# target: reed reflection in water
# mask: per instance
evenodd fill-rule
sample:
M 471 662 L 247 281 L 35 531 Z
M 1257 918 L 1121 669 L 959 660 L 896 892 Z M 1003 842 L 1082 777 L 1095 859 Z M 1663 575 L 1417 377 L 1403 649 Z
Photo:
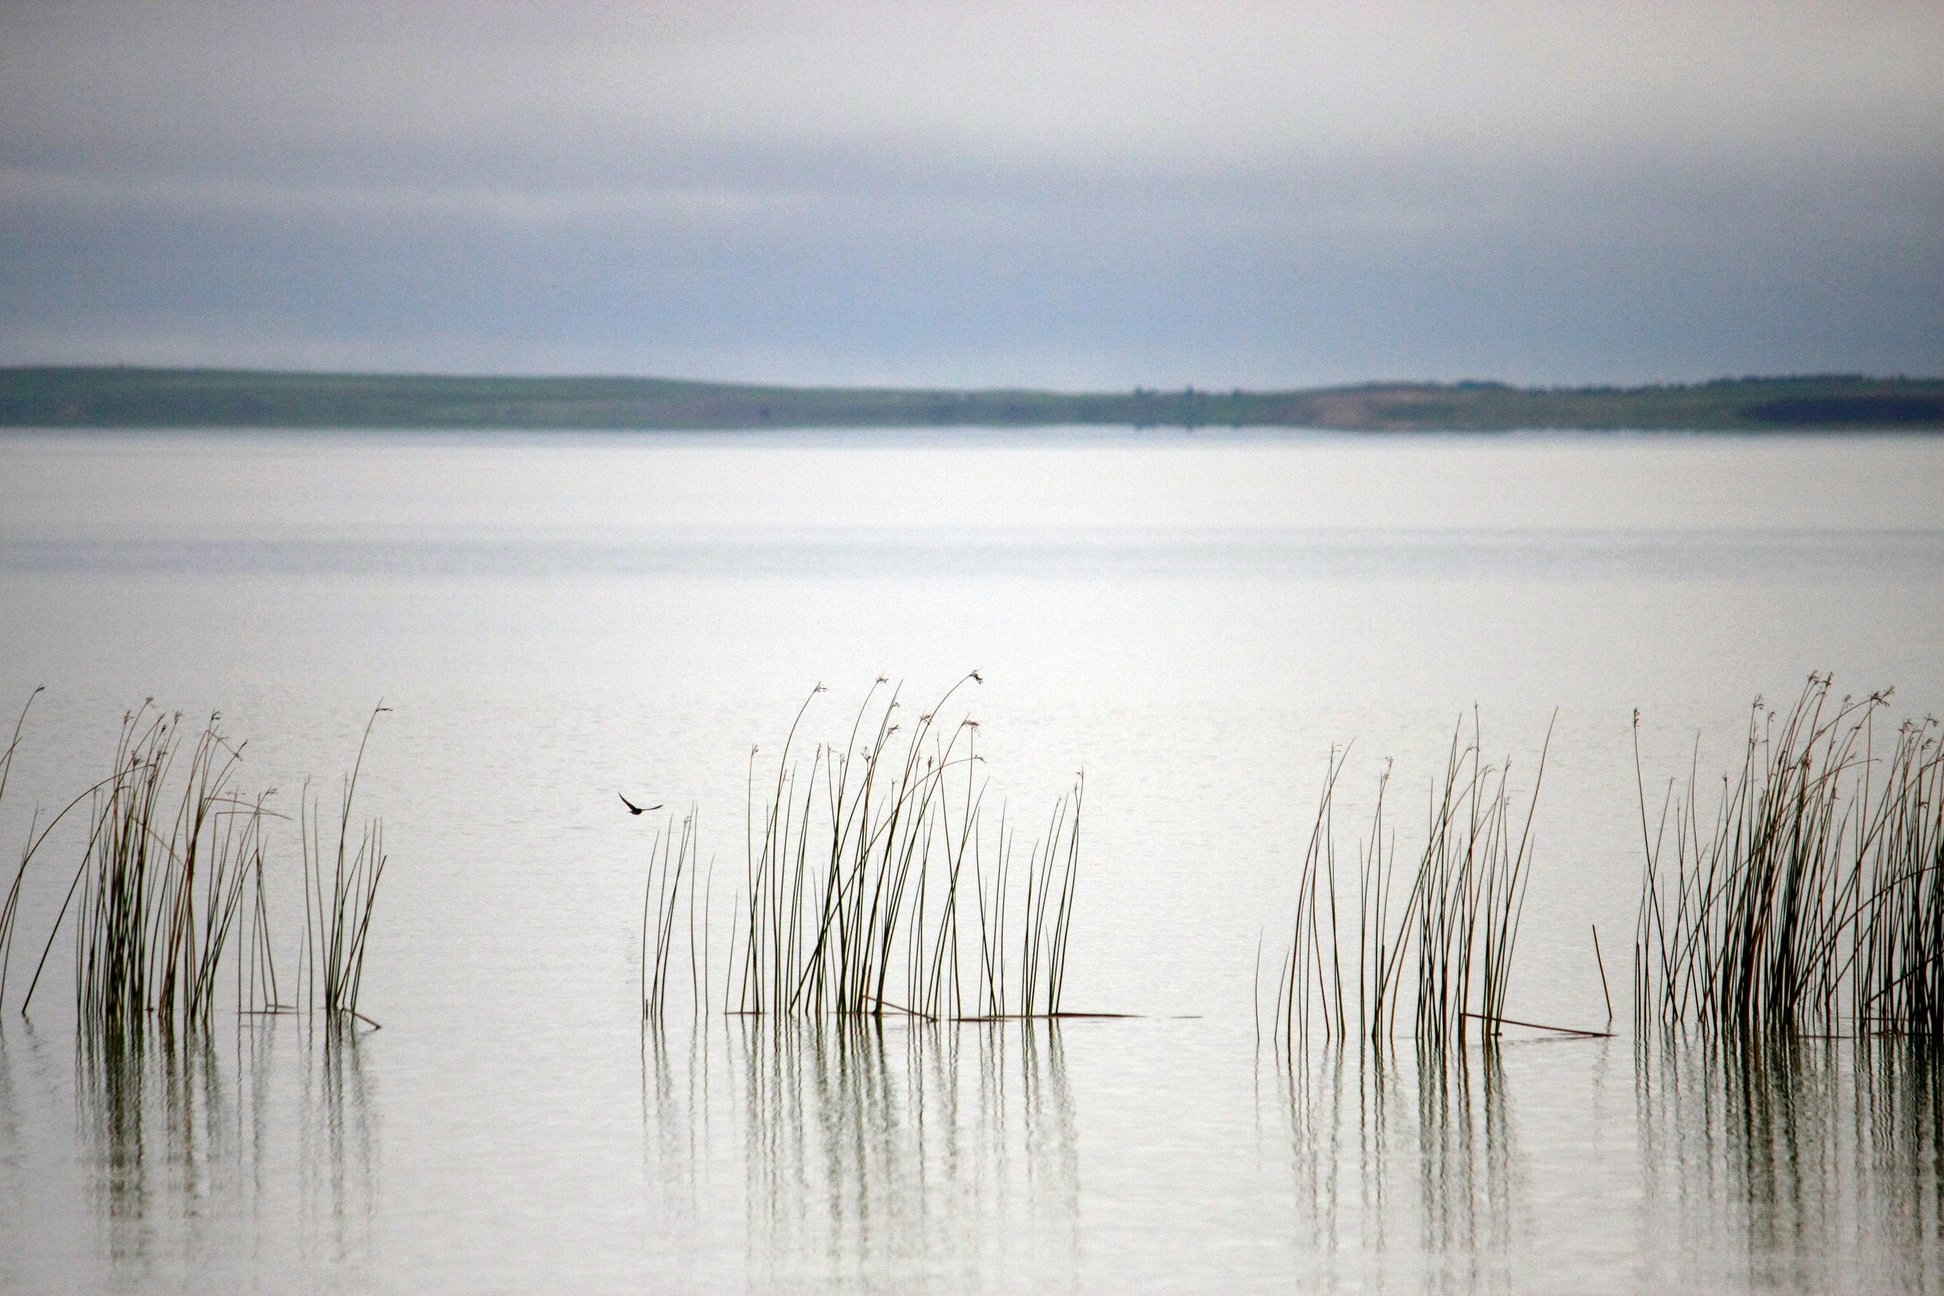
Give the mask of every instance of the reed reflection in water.
M 190 1279 L 217 1289 L 273 1288 L 297 1280 L 291 1262 L 336 1288 L 353 1289 L 370 1270 L 378 1215 L 379 1135 L 359 1040 L 352 1032 L 265 1019 L 221 1029 L 174 1032 L 77 1032 L 73 1044 L 57 1046 L 25 1025 L 0 1029 L 0 1170 L 9 1162 L 37 1174 L 32 1183 L 0 1183 L 0 1191 L 42 1235 L 61 1240 L 20 1269 L 0 1262 L 0 1288 L 174 1290 Z M 72 1101 L 74 1159 L 51 1162 L 32 1153 L 35 1128 Z M 273 1237 L 259 1232 L 266 1221 L 280 1221 Z M 71 1047 L 71 1081 L 59 1059 Z
M 524 1268 L 486 1232 L 525 1227 L 495 1214 L 472 1215 L 422 1158 L 443 1144 L 393 1120 L 388 1157 L 379 1089 L 392 1090 L 401 1064 L 389 1037 L 335 1038 L 282 1019 L 131 1048 L 72 1042 L 9 1023 L 0 1039 L 0 1221 L 36 1248 L 0 1248 L 0 1290 L 351 1290 L 399 1286 L 547 1290 L 564 1276 L 604 1290 L 938 1290 L 1880 1291 L 1933 1289 L 1944 1266 L 1944 1077 L 1935 1058 L 1907 1042 L 1830 1040 L 1735 1052 L 1692 1042 L 1517 1041 L 1436 1052 L 1409 1041 L 1310 1048 L 1256 1069 L 1212 1067 L 1198 1050 L 1246 1046 L 1247 1032 L 1197 1022 L 922 1024 L 846 1020 L 813 1025 L 730 1017 L 640 1035 L 638 1113 L 634 1041 L 619 1040 L 617 1089 L 545 1134 L 550 1153 L 589 1164 L 600 1189 L 588 1197 L 535 1191 L 535 1219 L 578 1240 L 625 1237 L 628 1263 L 572 1270 L 572 1257 L 546 1253 Z M 450 1250 L 384 1220 L 455 1220 L 466 1245 Z M 477 1155 L 519 1157 L 524 1130 L 485 1131 Z M 537 1159 L 519 1169 L 528 1185 L 552 1173 Z M 610 1203 L 591 1226 L 583 1202 Z
M 1521 1175 L 1502 1049 L 1493 1045 L 1477 1049 L 1375 1045 L 1363 1042 L 1301 1050 L 1275 1067 L 1261 1133 L 1270 1144 L 1284 1139 L 1295 1204 L 1298 1248 L 1338 1276 L 1361 1269 L 1378 1285 L 1393 1268 L 1429 1289 L 1486 1290 L 1511 1286 L 1529 1229 L 1521 1229 Z
M 643 1095 L 650 1177 L 686 1212 L 721 1206 L 728 1186 L 703 1181 L 712 1172 L 741 1173 L 747 1271 L 772 1282 L 939 1289 L 1003 1287 L 1070 1270 L 1079 1249 L 1080 1172 L 1075 1107 L 1059 1023 L 1042 1021 L 941 1026 L 846 1019 L 834 1025 L 728 1018 L 714 1034 L 707 1025 L 678 1031 L 647 1026 L 643 1041 Z
M 1713 1254 L 1724 1282 L 1799 1291 L 1930 1289 L 1944 1262 L 1944 1200 L 1940 1200 L 1940 1166 L 1944 1164 L 1944 1074 L 1931 1044 L 1905 1041 L 1784 1039 L 1762 1044 L 1641 1047 L 1635 1058 L 1646 1232 L 1684 1253 L 1682 1262 L 1692 1266 Z M 1734 1221 L 1725 1239 L 1718 1230 L 1723 1216 Z
M 273 1197 L 293 1188 L 299 1233 L 318 1249 L 315 1259 L 335 1265 L 354 1264 L 368 1253 L 376 1192 L 378 1147 L 357 1036 L 335 1027 L 304 1031 L 294 1046 L 278 1025 L 244 1026 L 218 1046 L 215 1037 L 201 1031 L 177 1040 L 82 1036 L 77 1047 L 76 1098 L 95 1172 L 96 1214 L 109 1222 L 117 1265 L 126 1273 L 131 1247 L 156 1245 L 156 1231 L 179 1227 L 192 1254 L 205 1252 L 222 1239 L 199 1237 L 201 1229 L 260 1213 Z M 288 1092 L 296 1084 L 295 1129 L 282 1129 Z M 219 1212 L 199 1204 L 211 1196 L 230 1199 Z M 266 1179 L 287 1166 L 291 1176 L 272 1186 Z M 159 1212 L 151 1202 L 160 1196 L 170 1204 Z M 295 1148 L 278 1146 L 294 1134 Z
M 1265 1075 L 1259 1089 L 1262 1145 L 1288 1167 L 1294 1250 L 1330 1284 L 1427 1290 L 1754 1290 L 1794 1292 L 1928 1290 L 1944 1266 L 1944 1073 L 1935 1054 L 1908 1042 L 1821 1040 L 1736 1048 L 1679 1040 L 1632 1047 L 1631 1086 L 1619 1042 L 1527 1042 L 1462 1050 L 1334 1045 L 1300 1052 Z M 1608 1071 L 1633 1103 L 1603 1103 Z

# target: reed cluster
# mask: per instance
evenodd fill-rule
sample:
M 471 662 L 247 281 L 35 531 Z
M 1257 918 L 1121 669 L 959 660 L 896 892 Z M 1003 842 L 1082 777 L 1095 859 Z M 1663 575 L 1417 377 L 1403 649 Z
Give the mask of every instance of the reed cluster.
M 1349 750 L 1332 750 L 1298 879 L 1296 912 L 1275 979 L 1268 1026 L 1272 1041 L 1287 1052 L 1318 1032 L 1326 1039 L 1383 1039 L 1398 1034 L 1401 1022 L 1424 1047 L 1463 1044 L 1475 1031 L 1492 1038 L 1501 1028 L 1533 849 L 1532 826 L 1550 741 L 1550 726 L 1522 812 L 1509 781 L 1511 762 L 1484 764 L 1476 714 L 1468 740 L 1461 725 L 1454 733 L 1445 767 L 1428 791 L 1424 844 L 1410 856 L 1409 874 L 1400 879 L 1397 834 L 1387 806 L 1393 769 L 1388 763 L 1380 777 L 1368 828 L 1354 840 L 1355 875 L 1347 881 L 1339 871 L 1339 845 L 1333 803 Z
M 1756 700 L 1740 768 L 1723 777 L 1719 802 L 1711 815 L 1703 809 L 1697 769 L 1669 785 L 1656 827 L 1650 828 L 1637 736 L 1635 749 L 1645 867 L 1636 931 L 1635 1002 L 1637 1025 L 1738 1036 L 1854 1032 L 1944 1038 L 1944 752 L 1936 719 L 1905 722 L 1896 729 L 1887 755 L 1879 755 L 1875 721 L 1890 694 L 1834 698 L 1830 676 L 1812 674 L 1793 706 L 1780 714 Z
M 382 822 L 366 820 L 355 852 L 351 848 L 351 825 L 357 782 L 373 725 L 385 708 L 380 705 L 367 722 L 352 769 L 341 789 L 334 847 L 326 870 L 326 835 L 319 823 L 319 803 L 306 792 L 302 829 L 306 923 L 306 971 L 311 990 L 310 999 L 329 1019 L 354 1018 L 376 1025 L 358 1011 L 369 928 L 385 863 Z
M 88 840 L 21 1007 L 30 1003 L 62 921 L 72 908 L 75 919 L 74 991 L 77 1020 L 85 1031 L 122 1038 L 140 1035 L 152 1024 L 166 1033 L 206 1025 L 215 1003 L 225 956 L 236 946 L 246 951 L 229 960 L 239 1008 L 269 1001 L 275 992 L 262 881 L 266 794 L 246 798 L 235 790 L 242 747 L 230 743 L 215 717 L 191 738 L 178 717 L 161 715 L 146 706 L 124 716 L 111 775 L 83 794 L 90 804 Z M 15 904 L 28 863 L 47 835 L 31 831 L 9 904 Z M 184 765 L 180 780 L 170 778 L 179 761 Z
M 988 1020 L 1060 1016 L 1078 876 L 1083 777 L 1049 810 L 1043 835 L 1021 848 L 1019 828 L 1001 808 L 995 833 L 981 831 L 985 792 L 974 719 L 941 720 L 958 689 L 981 680 L 974 671 L 916 718 L 906 718 L 897 690 L 880 677 L 866 693 L 842 742 L 800 747 L 798 734 L 820 684 L 800 707 L 770 772 L 757 779 L 757 748 L 750 759 L 744 876 L 738 889 L 722 1002 L 731 1014 L 796 1018 L 902 1015 L 929 1020 Z M 667 976 L 686 876 L 691 975 L 696 977 L 693 839 L 687 823 L 671 864 L 665 835 L 644 902 L 643 1013 L 657 1020 L 665 1007 Z M 706 979 L 706 944 L 698 973 Z
M 152 1028 L 167 1034 L 207 1027 L 225 984 L 238 1013 L 296 1012 L 280 993 L 266 864 L 273 789 L 250 794 L 238 787 L 244 746 L 227 738 L 216 715 L 198 730 L 148 704 L 125 715 L 109 772 L 42 824 L 37 811 L 0 911 L 0 1002 L 4 1004 L 22 892 L 31 865 L 61 821 L 85 805 L 87 836 L 19 1006 L 28 1011 L 64 925 L 73 932 L 73 993 L 78 1027 L 86 1036 L 133 1041 Z M 349 849 L 356 766 L 345 784 L 334 861 L 328 860 L 314 802 L 302 817 L 308 996 L 299 996 L 333 1020 L 355 1015 L 368 933 L 384 858 L 380 825 L 367 823 L 362 847 Z M 26 709 L 0 761 L 0 796 L 4 796 Z
M 696 884 L 696 856 L 699 845 L 696 814 L 693 808 L 680 824 L 679 838 L 671 824 L 666 831 L 658 831 L 649 852 L 650 870 L 644 895 L 641 955 L 641 1001 L 646 1019 L 660 1021 L 664 1014 L 675 946 L 676 926 L 686 896 L 686 928 L 692 1012 L 701 1013 L 708 983 L 708 913 L 712 890 L 712 869 L 699 888 Z M 697 894 L 701 897 L 702 927 L 697 939 Z

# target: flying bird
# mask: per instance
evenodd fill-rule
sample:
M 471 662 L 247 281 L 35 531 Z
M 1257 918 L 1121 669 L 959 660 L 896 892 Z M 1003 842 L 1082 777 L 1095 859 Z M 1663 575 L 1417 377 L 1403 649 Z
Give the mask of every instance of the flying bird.
M 649 811 L 658 810 L 662 808 L 661 804 L 643 807 L 637 806 L 628 800 L 624 794 L 619 797 L 630 813 L 634 815 L 640 815 Z

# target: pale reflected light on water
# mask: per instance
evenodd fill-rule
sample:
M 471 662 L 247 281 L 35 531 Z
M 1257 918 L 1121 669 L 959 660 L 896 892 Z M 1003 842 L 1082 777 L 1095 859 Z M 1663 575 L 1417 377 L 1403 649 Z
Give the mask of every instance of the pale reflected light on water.
M 845 1285 L 886 1289 L 1025 1283 L 1059 1268 L 1077 1250 L 1081 1190 L 1075 1108 L 1057 1025 L 997 1024 L 940 1032 L 855 1023 L 821 1027 L 732 1022 L 719 1035 L 706 1029 L 644 1032 L 644 1101 L 652 1182 L 677 1191 L 674 1205 L 697 1233 L 722 1202 L 694 1179 L 700 1166 L 741 1164 L 743 1231 L 751 1273 L 786 1286 L 839 1277 Z
M 1737 760 L 1753 695 L 1790 696 L 1815 669 L 1862 693 L 1893 684 L 1900 715 L 1944 710 L 1944 447 L 1926 438 L 1060 438 L 641 438 L 0 437 L 0 704 L 43 685 L 0 816 L 0 845 L 97 778 L 128 706 L 223 712 L 251 788 L 333 787 L 376 703 L 386 704 L 358 790 L 390 850 L 361 1005 L 384 1029 L 334 1037 L 298 1019 L 217 1017 L 213 1030 L 117 1052 L 75 1041 L 63 935 L 30 1021 L 17 1014 L 23 958 L 37 957 L 82 845 L 58 842 L 28 883 L 0 1035 L 0 1291 L 1868 1291 L 1944 1289 L 1944 1082 L 1924 1045 L 1830 1040 L 1757 1051 L 1528 1035 L 1440 1055 L 1392 1046 L 1271 1053 L 1251 1020 L 1252 958 L 1291 918 L 1297 868 L 1327 753 L 1355 739 L 1341 799 L 1353 823 L 1392 757 L 1400 804 L 1422 797 L 1460 715 L 1481 714 L 1488 758 L 1525 768 L 1557 711 L 1508 1016 L 1597 1028 L 1606 1014 L 1588 927 L 1597 925 L 1620 996 L 1642 865 L 1633 711 L 1650 783 Z M 696 807 L 718 890 L 713 949 L 729 950 L 751 745 L 774 744 L 813 683 L 833 691 L 800 738 L 835 742 L 877 673 L 929 698 L 972 668 L 992 805 L 1038 810 L 1084 766 L 1088 792 L 1066 1006 L 1134 1016 L 1051 1025 L 789 1024 L 678 1011 L 656 1031 L 639 1025 L 639 929 L 649 836 L 614 793 Z M 294 827 L 282 822 L 267 867 L 273 917 L 301 931 Z
M 1758 1049 L 1692 1047 L 1641 1051 L 1635 1079 L 1641 1137 L 1640 1168 L 1654 1230 L 1691 1260 L 1718 1251 L 1723 1241 L 1714 1230 L 1696 1227 L 1702 1206 L 1725 1211 L 1736 1223 L 1735 1247 L 1719 1253 L 1725 1279 L 1737 1285 L 1805 1290 L 1932 1290 L 1944 1261 L 1944 1199 L 1940 1198 L 1940 1155 L 1944 1153 L 1944 1087 L 1935 1050 L 1926 1042 L 1804 1040 Z
M 1737 1050 L 1692 1041 L 1528 1042 L 1439 1054 L 1411 1050 L 1325 1049 L 1277 1070 L 1275 1131 L 1283 1133 L 1308 1251 L 1339 1258 L 1331 1273 L 1359 1273 L 1372 1285 L 1458 1290 L 1771 1290 L 1808 1292 L 1930 1289 L 1944 1260 L 1944 1203 L 1940 1203 L 1941 1102 L 1936 1058 L 1923 1043 L 1813 1041 Z
M 1348 1290 L 1927 1290 L 1944 1262 L 1940 1068 L 1922 1047 L 1825 1041 L 1746 1056 L 1698 1046 L 1523 1041 L 1434 1055 L 1409 1048 L 1319 1048 L 1289 1060 L 1259 1057 L 1235 1092 L 1217 1084 L 1204 1101 L 1233 1104 L 1189 1165 L 1148 1164 L 1155 1201 L 1118 1200 L 1103 1163 L 1165 1146 L 1069 1071 L 1074 1038 L 1094 1069 L 1102 1040 L 1049 1023 L 909 1028 L 868 1023 L 817 1028 L 719 1020 L 641 1032 L 634 1150 L 641 1173 L 605 1186 L 626 1198 L 638 1236 L 580 1241 L 600 1252 L 569 1273 L 602 1289 L 1261 1289 L 1314 1284 Z M 0 1031 L 0 1128 L 13 1238 L 25 1223 L 59 1231 L 4 1262 L 8 1290 L 368 1290 L 482 1286 L 421 1268 L 384 1216 L 385 1110 L 367 1076 L 363 1045 L 286 1023 L 113 1054 Z M 474 1273 L 489 1288 L 545 1285 L 545 1265 Z M 1254 1229 L 1246 1238 L 1197 1230 L 1195 1222 L 1239 1213 Z M 51 1133 L 45 1122 L 74 1129 L 64 1155 L 35 1165 Z M 45 1209 L 72 1173 L 80 1219 Z M 1089 1239 L 1124 1229 L 1134 1213 L 1143 1236 L 1118 1250 Z M 72 1086 L 47 1073 L 57 1048 L 72 1058 Z
M 143 1040 L 49 1037 L 16 1020 L 0 1030 L 0 1158 L 17 1228 L 36 1245 L 15 1248 L 0 1270 L 6 1290 L 194 1290 L 200 1273 L 224 1285 L 352 1290 L 370 1285 L 382 1138 L 355 1037 L 269 1024 Z M 27 1122 L 71 1129 L 73 1139 L 53 1159 Z

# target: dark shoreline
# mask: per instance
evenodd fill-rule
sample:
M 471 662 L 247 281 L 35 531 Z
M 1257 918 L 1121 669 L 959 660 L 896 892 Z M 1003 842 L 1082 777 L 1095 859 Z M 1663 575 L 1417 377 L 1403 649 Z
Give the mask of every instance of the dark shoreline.
M 1520 388 L 1494 382 L 1388 383 L 1281 391 L 1199 390 L 1069 393 L 1021 389 L 810 388 L 613 377 L 507 377 L 62 366 L 0 368 L 0 427 L 627 430 L 1114 426 L 1141 428 L 1274 428 L 1352 431 L 1682 430 L 1763 433 L 1845 430 L 1944 432 L 1944 380 L 1837 376 L 1725 379 L 1706 383 L 1631 387 Z

